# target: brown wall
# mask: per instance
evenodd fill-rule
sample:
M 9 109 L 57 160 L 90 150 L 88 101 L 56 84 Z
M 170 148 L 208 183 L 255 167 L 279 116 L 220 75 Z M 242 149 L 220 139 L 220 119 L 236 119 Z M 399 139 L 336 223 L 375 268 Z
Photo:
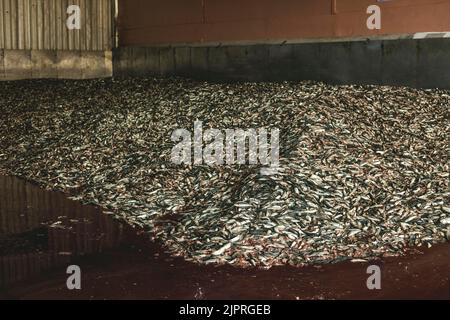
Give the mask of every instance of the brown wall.
M 119 0 L 119 40 L 121 46 L 140 46 L 173 43 L 196 43 L 281 40 L 289 39 L 352 37 L 397 34 L 409 34 L 419 32 L 427 32 L 450 31 L 450 0 L 392 0 L 384 2 L 373 0 Z M 366 8 L 372 4 L 378 4 L 382 10 L 382 30 L 367 30 L 366 25 Z

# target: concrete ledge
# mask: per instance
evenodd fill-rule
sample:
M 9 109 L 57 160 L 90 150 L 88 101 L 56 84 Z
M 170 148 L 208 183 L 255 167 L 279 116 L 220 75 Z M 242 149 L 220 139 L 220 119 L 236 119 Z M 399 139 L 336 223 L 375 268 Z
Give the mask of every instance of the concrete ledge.
M 401 84 L 407 86 L 416 87 L 418 83 L 417 75 L 418 40 L 397 40 L 399 41 L 382 42 L 382 70 L 381 75 L 383 84 L 390 85 L 394 85 Z M 431 52 L 424 52 L 423 54 L 427 55 L 431 54 Z M 440 63 L 438 60 L 433 63 Z
M 419 42 L 417 49 L 418 54 L 417 57 L 417 85 L 420 87 L 424 86 L 435 87 L 439 87 L 444 83 L 450 84 L 450 41 L 440 41 L 440 39 L 429 39 L 431 40 Z M 440 63 L 436 63 L 437 60 Z
M 189 75 L 191 68 L 192 70 L 191 59 L 191 49 L 188 47 L 178 47 L 174 49 L 175 51 L 175 71 L 177 74 L 184 75 Z
M 31 50 L 31 58 L 33 66 L 32 67 L 32 78 L 58 78 L 57 59 L 57 51 L 37 50 Z
M 81 78 L 86 79 L 97 78 L 112 77 L 112 53 L 109 51 L 81 51 Z
M 363 41 L 330 42 L 283 44 L 269 44 L 216 46 L 152 47 L 124 47 L 113 50 L 114 72 L 115 77 L 162 75 L 167 76 L 176 75 L 211 81 L 254 81 L 315 80 L 335 84 L 371 84 L 405 86 L 428 88 L 450 88 L 450 38 L 437 38 L 433 39 L 408 39 Z
M 112 52 L 94 51 L 67 51 L 45 50 L 0 50 L 0 80 L 14 80 L 36 78 L 82 79 L 89 78 L 112 77 Z
M 32 76 L 32 69 L 31 52 L 28 50 L 4 50 L 4 61 L 5 79 L 9 79 L 14 80 L 18 79 L 31 78 Z
M 0 50 L 0 81 L 5 79 L 5 75 L 4 60 L 4 50 Z
M 83 78 L 81 69 L 82 71 L 83 65 L 82 67 L 81 51 L 57 51 L 57 61 L 58 79 L 81 79 Z
M 193 77 L 194 75 L 199 78 L 208 78 L 208 68 L 209 68 L 208 64 L 209 48 L 205 47 L 191 47 L 190 50 L 190 68 L 185 71 L 185 75 Z M 186 68 L 189 66 L 185 65 L 184 67 Z

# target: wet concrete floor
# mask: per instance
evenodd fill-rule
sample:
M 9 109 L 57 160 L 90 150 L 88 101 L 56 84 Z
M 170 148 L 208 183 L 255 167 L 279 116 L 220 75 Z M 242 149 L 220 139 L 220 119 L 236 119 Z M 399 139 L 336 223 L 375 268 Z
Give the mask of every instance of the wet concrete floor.
M 360 263 L 345 262 L 337 264 L 299 268 L 289 267 L 275 267 L 269 270 L 257 269 L 240 269 L 228 266 L 199 266 L 171 256 L 164 252 L 159 244 L 152 243 L 144 233 L 119 223 L 96 207 L 82 205 L 69 199 L 62 193 L 47 191 L 17 178 L 0 175 L 0 299 L 450 299 L 450 244 L 437 245 L 430 249 L 418 249 L 405 256 Z M 66 267 L 72 264 L 79 265 L 82 273 L 81 290 L 68 290 L 66 286 Z M 381 290 L 369 290 L 366 285 L 367 267 L 373 263 L 381 267 Z

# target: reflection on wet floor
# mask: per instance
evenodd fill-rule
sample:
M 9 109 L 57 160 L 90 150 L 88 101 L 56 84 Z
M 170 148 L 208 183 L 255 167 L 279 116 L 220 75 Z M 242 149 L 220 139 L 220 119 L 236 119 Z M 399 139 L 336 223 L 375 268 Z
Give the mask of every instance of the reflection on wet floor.
M 64 194 L 56 192 L 50 192 L 17 178 L 0 175 L 0 287 L 8 286 L 18 281 L 24 280 L 57 266 L 66 265 L 74 258 L 81 256 L 98 253 L 116 246 L 120 243 L 123 237 L 123 226 L 109 216 L 102 213 L 99 208 L 91 206 L 84 206 L 74 201 L 69 200 Z
M 145 234 L 119 223 L 96 207 L 83 205 L 67 199 L 63 193 L 47 191 L 17 178 L 0 176 L 0 299 L 238 299 L 428 299 L 450 299 L 450 244 L 438 245 L 429 250 L 421 249 L 410 255 L 360 263 L 345 262 L 332 265 L 320 265 L 297 268 L 286 266 L 266 270 L 254 268 L 242 269 L 229 266 L 199 266 L 168 254 L 157 244 L 150 242 Z M 79 264 L 83 271 L 83 290 L 67 290 L 65 270 L 70 263 Z M 367 267 L 372 264 L 378 264 L 382 270 L 382 290 L 367 290 Z

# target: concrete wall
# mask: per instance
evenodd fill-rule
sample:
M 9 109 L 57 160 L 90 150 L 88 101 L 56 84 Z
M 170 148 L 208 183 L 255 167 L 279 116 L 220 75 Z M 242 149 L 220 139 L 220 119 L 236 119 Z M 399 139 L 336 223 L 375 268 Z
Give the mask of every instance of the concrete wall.
M 300 43 L 221 46 L 182 46 L 124 47 L 116 49 L 113 54 L 114 60 L 114 75 L 119 77 L 134 76 L 186 76 L 203 80 L 222 81 L 273 81 L 296 80 L 316 80 L 336 84 L 379 84 L 434 88 L 450 88 L 450 38 L 437 38 L 435 39 L 411 39 Z
M 79 51 L 57 50 L 10 50 L 0 49 L 0 80 L 13 80 L 37 78 L 85 79 L 89 78 L 108 77 L 112 76 L 112 51 Z
M 314 38 L 331 38 L 364 36 L 368 37 L 398 34 L 412 34 L 420 32 L 450 32 L 450 0 L 392 0 L 388 1 L 366 0 L 165 0 L 120 0 L 119 5 L 119 42 L 121 46 L 135 46 L 146 47 L 158 44 L 177 44 L 181 43 L 192 44 L 220 42 L 226 44 L 241 42 L 265 42 L 275 40 L 288 40 Z M 381 30 L 369 30 L 366 26 L 366 21 L 369 16 L 366 12 L 368 5 L 378 4 L 382 11 L 382 21 Z

